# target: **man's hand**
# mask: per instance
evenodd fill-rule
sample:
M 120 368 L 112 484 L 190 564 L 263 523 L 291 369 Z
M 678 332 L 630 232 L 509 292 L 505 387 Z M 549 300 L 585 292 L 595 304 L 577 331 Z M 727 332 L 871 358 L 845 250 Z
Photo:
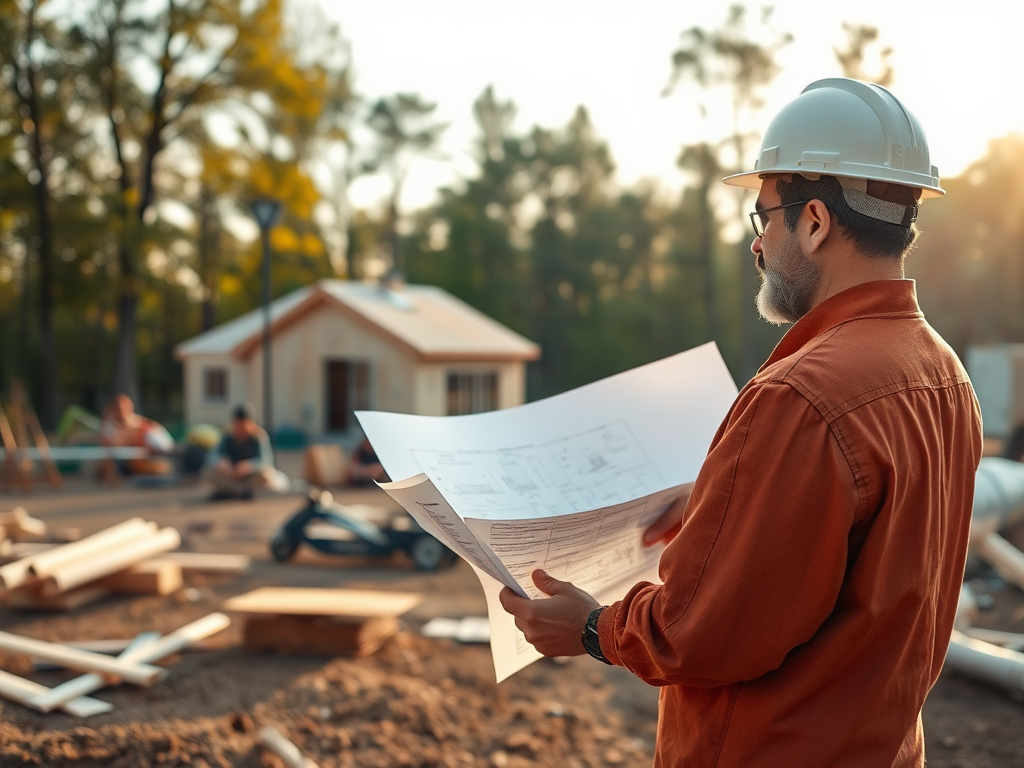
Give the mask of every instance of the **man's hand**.
M 237 479 L 244 479 L 250 475 L 253 470 L 251 462 L 243 460 L 237 463 L 234 467 L 234 474 Z
M 555 579 L 541 570 L 535 570 L 532 575 L 534 583 L 548 598 L 531 600 L 520 596 L 506 586 L 498 596 L 506 611 L 516 617 L 515 623 L 532 645 L 545 656 L 574 656 L 586 653 L 581 640 L 588 615 L 600 605 L 592 596 L 569 583 Z
M 684 486 L 681 494 L 664 513 L 647 528 L 643 535 L 643 544 L 649 547 L 660 541 L 667 544 L 679 533 L 683 516 L 694 485 L 692 482 Z

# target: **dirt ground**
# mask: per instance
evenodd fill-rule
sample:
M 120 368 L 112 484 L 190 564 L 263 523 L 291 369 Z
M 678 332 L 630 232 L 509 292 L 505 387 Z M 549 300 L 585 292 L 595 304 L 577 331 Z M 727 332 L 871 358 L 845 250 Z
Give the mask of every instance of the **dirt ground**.
M 83 720 L 59 713 L 43 714 L 0 700 L 0 766 L 281 766 L 285 764 L 255 743 L 258 728 L 273 723 L 321 766 L 475 766 L 497 768 L 524 766 L 650 766 L 657 721 L 657 692 L 626 672 L 583 657 L 558 663 L 544 659 L 496 686 L 487 646 L 423 639 L 417 631 L 429 618 L 485 615 L 484 595 L 465 564 L 437 574 L 420 574 L 399 557 L 384 562 L 320 557 L 304 551 L 286 565 L 269 560 L 266 544 L 272 531 L 303 503 L 299 496 L 260 498 L 253 502 L 208 502 L 203 488 L 138 489 L 128 485 L 112 490 L 80 479 L 58 493 L 39 488 L 31 497 L 0 496 L 0 509 L 20 504 L 53 528 L 78 527 L 85 535 L 134 515 L 177 527 L 190 551 L 243 553 L 254 557 L 252 571 L 241 577 L 194 577 L 186 589 L 170 597 L 113 597 L 69 614 L 17 613 L 0 607 L 0 629 L 53 641 L 130 637 L 146 629 L 169 631 L 217 609 L 224 599 L 259 586 L 275 585 L 364 588 L 421 592 L 426 600 L 404 618 L 405 630 L 374 655 L 362 659 L 303 657 L 248 653 L 241 649 L 241 621 L 210 640 L 207 649 L 171 658 L 169 678 L 147 690 L 125 685 L 95 694 L 115 705 L 113 712 Z M 1024 704 L 995 689 L 944 672 L 925 706 L 928 765 L 937 768 L 1024 767 Z M 991 572 L 976 564 L 968 574 L 977 590 L 992 595 L 993 606 L 979 615 L 977 625 L 1024 633 L 1024 595 L 993 580 Z M 24 657 L 0 654 L 0 667 L 53 686 L 67 676 L 59 672 L 33 673 Z M 374 489 L 337 493 L 340 502 L 394 508 L 388 497 Z M 1024 546 L 1024 530 L 1010 536 Z

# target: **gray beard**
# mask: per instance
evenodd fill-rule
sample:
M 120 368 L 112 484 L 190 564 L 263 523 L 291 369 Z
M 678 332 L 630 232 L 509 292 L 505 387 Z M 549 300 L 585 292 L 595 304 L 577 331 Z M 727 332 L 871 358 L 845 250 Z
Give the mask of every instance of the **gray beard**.
M 792 249 L 778 260 L 782 263 L 782 269 L 765 267 L 759 270 L 763 283 L 756 296 L 757 310 L 763 319 L 770 323 L 778 325 L 796 322 L 811 309 L 814 293 L 819 283 L 821 275 L 821 269 L 803 256 L 798 249 Z

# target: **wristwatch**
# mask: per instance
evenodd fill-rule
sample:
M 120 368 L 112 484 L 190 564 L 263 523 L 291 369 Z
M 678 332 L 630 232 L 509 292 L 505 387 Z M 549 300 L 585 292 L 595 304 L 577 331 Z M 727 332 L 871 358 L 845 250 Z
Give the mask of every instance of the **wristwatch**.
M 602 653 L 597 626 L 599 618 L 606 606 L 601 606 L 590 613 L 586 622 L 582 635 L 582 644 L 587 653 L 591 656 L 606 664 L 611 664 Z

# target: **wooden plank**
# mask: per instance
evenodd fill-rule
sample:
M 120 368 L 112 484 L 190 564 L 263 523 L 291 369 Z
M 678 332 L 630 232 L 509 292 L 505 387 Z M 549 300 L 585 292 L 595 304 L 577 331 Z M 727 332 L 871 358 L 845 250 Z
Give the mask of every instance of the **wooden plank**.
M 169 562 L 177 564 L 183 571 L 189 571 L 213 573 L 242 573 L 249 570 L 251 563 L 251 557 L 243 555 L 181 552 L 169 552 L 147 560 L 148 563 Z
M 51 488 L 58 490 L 63 487 L 62 479 L 51 452 L 50 446 L 34 409 L 31 405 L 26 394 L 22 392 L 23 408 L 26 414 L 29 428 L 33 435 L 33 440 L 42 460 Z
M 181 539 L 176 529 L 168 527 L 146 538 L 124 542 L 115 547 L 104 550 L 102 554 L 71 562 L 51 572 L 42 588 L 44 594 L 53 595 L 78 587 L 127 568 L 157 554 L 175 549 L 180 545 Z
M 320 617 L 277 616 L 273 617 L 251 616 L 246 619 L 244 634 L 244 646 L 247 651 L 269 651 L 298 654 L 359 657 L 372 653 L 399 631 L 399 621 L 393 617 L 376 618 L 360 623 L 337 622 Z
M 0 524 L 5 530 L 7 535 L 18 541 L 25 537 L 44 537 L 47 533 L 47 525 L 41 520 L 31 517 L 23 507 L 19 506 L 8 512 L 0 513 Z
M 22 653 L 29 656 L 59 663 L 67 668 L 113 676 L 140 685 L 151 685 L 166 676 L 167 670 L 145 664 L 133 663 L 61 645 L 5 632 L 0 632 L 0 649 L 15 653 Z
M 29 567 L 31 574 L 40 578 L 46 578 L 52 575 L 56 570 L 76 561 L 88 558 L 124 543 L 152 535 L 157 529 L 156 523 L 145 521 L 141 518 L 135 517 L 100 531 L 83 539 L 56 547 L 48 551 L 32 557 Z
M 402 615 L 423 601 L 422 594 L 360 590 L 307 588 L 265 587 L 229 599 L 223 605 L 224 610 L 244 613 L 278 615 L 309 615 L 343 617 L 362 619 Z
M 119 659 L 126 663 L 150 663 L 158 661 L 224 629 L 230 625 L 230 619 L 222 613 L 213 613 L 191 623 L 160 639 L 126 651 Z M 31 705 L 45 712 L 51 711 L 65 702 L 80 696 L 89 694 L 105 686 L 108 680 L 98 674 L 85 674 L 54 687 L 49 693 L 33 698 Z
M 105 577 L 96 582 L 96 584 L 118 594 L 134 594 L 167 595 L 174 593 L 183 587 L 182 569 L 177 563 L 151 560 L 144 561 L 124 570 Z
M 70 591 L 53 595 L 42 594 L 38 585 L 8 592 L 6 598 L 7 605 L 12 609 L 26 611 L 72 611 L 97 601 L 109 595 L 111 590 L 102 586 L 90 584 Z
M 14 675 L 5 671 L 0 670 L 0 695 L 25 706 L 29 706 L 32 698 L 48 693 L 51 689 L 40 684 Z M 107 702 L 83 696 L 64 703 L 61 707 L 62 711 L 78 717 L 87 717 L 112 711 L 113 705 Z

